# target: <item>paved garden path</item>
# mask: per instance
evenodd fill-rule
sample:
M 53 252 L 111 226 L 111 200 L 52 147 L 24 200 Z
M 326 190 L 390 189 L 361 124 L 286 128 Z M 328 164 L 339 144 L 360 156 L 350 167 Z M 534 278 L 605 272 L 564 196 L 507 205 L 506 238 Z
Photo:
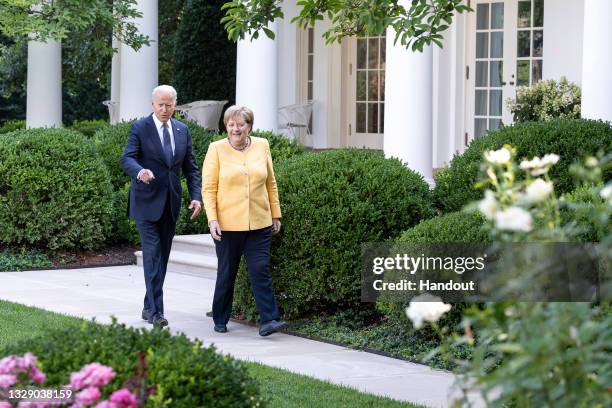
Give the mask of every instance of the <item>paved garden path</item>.
M 211 307 L 215 280 L 168 272 L 164 288 L 166 313 L 172 331 L 185 333 L 192 338 L 198 338 L 207 345 L 213 343 L 222 352 L 240 359 L 254 361 L 339 384 L 346 385 L 368 393 L 387 396 L 399 400 L 423 404 L 430 407 L 448 407 L 448 397 L 453 381 L 452 374 L 421 365 L 284 334 L 277 334 L 263 338 L 258 335 L 256 327 L 230 322 L 227 335 L 214 332 L 212 319 L 204 315 Z M 142 269 L 137 266 L 123 266 L 79 269 L 0 273 L 0 299 L 16 302 L 87 319 L 96 318 L 97 322 L 108 323 L 112 314 L 121 322 L 134 327 L 151 327 L 140 319 L 144 286 Z

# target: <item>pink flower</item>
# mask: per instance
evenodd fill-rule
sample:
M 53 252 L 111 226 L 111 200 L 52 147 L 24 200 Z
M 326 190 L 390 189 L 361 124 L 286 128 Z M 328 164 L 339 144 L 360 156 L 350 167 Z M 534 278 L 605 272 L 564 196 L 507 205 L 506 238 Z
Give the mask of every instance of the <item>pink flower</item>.
M 101 387 L 109 383 L 116 375 L 112 368 L 96 363 L 91 363 L 82 368 L 80 371 L 71 375 L 70 385 L 77 390 L 92 386 L 95 387 Z
M 0 401 L 0 408 L 12 408 L 11 404 L 8 402 L 4 401 Z
M 0 389 L 6 389 L 14 385 L 18 382 L 17 376 L 12 374 L 0 374 Z
M 119 408 L 113 402 L 107 401 L 102 401 L 95 406 L 95 408 Z
M 85 405 L 90 405 L 97 401 L 101 396 L 100 390 L 96 387 L 91 387 L 86 388 L 75 396 L 75 405 L 78 407 Z
M 137 400 L 135 396 L 127 389 L 123 388 L 114 392 L 110 397 L 110 401 L 116 404 L 118 408 L 132 408 L 136 406 Z
M 17 357 L 15 356 L 9 356 L 0 360 L 0 374 L 9 374 L 13 372 L 17 366 Z
M 38 384 L 42 384 L 44 383 L 46 379 L 46 375 L 40 371 L 36 365 L 31 365 L 30 377 L 32 381 Z

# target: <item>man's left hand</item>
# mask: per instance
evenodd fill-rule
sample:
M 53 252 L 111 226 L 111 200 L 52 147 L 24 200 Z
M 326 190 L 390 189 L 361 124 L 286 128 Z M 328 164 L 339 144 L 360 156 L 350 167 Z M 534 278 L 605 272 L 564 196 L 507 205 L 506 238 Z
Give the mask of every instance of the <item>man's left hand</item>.
M 188 208 L 194 210 L 190 218 L 192 220 L 193 220 L 200 214 L 201 210 L 201 205 L 200 201 L 196 200 L 192 200 Z

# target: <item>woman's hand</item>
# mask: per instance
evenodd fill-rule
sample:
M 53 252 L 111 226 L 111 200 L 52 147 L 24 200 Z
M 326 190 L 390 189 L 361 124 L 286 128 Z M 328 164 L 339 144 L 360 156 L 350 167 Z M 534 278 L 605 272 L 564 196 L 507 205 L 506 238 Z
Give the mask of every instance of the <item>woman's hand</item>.
M 222 235 L 220 226 L 219 225 L 218 221 L 214 220 L 209 222 L 209 226 L 210 232 L 213 239 L 219 241 L 221 240 L 221 235 Z
M 281 222 L 279 218 L 273 218 L 272 223 L 272 232 L 273 234 L 277 234 L 280 231 L 281 227 Z

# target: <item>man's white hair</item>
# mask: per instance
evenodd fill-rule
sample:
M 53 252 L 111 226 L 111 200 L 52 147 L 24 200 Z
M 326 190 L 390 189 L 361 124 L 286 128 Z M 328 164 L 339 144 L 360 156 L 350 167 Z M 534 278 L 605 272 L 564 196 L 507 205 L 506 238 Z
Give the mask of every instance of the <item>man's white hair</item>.
M 172 95 L 174 103 L 176 103 L 177 99 L 177 92 L 174 87 L 173 87 L 169 85 L 159 85 L 153 89 L 152 95 L 152 99 L 154 99 L 156 94 L 159 93 L 168 93 Z

